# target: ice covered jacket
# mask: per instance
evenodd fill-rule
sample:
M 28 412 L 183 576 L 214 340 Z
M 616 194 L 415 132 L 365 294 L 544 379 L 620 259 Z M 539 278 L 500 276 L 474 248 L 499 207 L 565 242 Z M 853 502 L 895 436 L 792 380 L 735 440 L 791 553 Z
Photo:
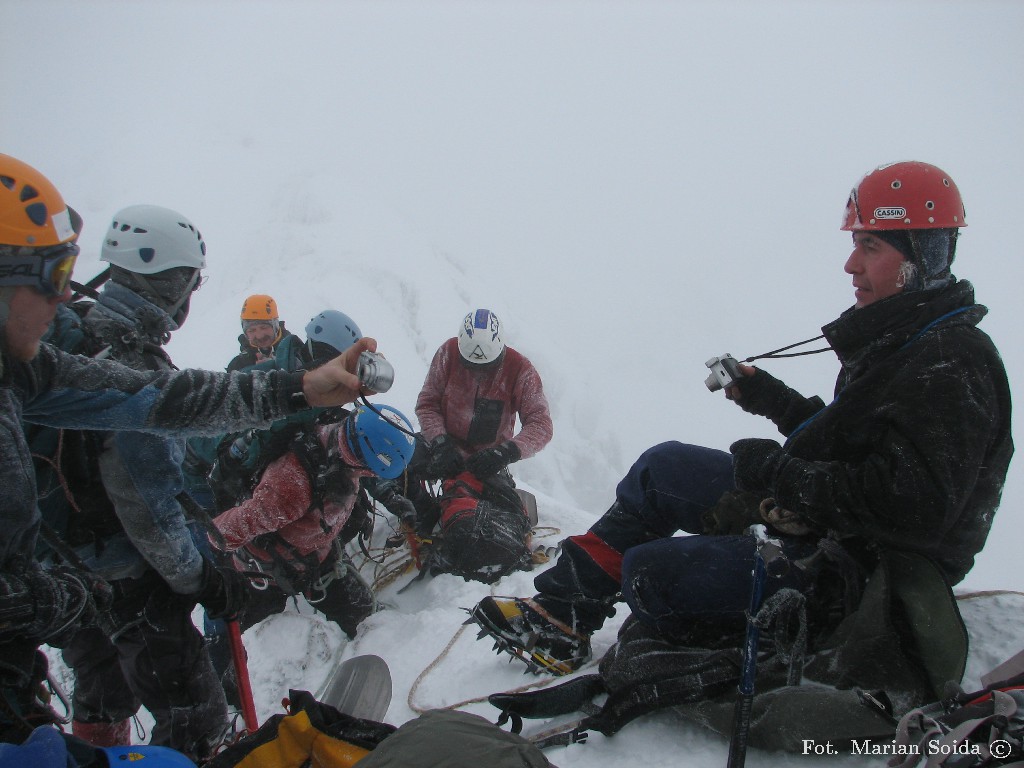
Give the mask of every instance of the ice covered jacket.
M 56 428 L 142 431 L 159 435 L 221 433 L 251 426 L 264 426 L 303 406 L 301 375 L 279 372 L 244 374 L 221 374 L 197 370 L 171 371 L 162 373 L 137 371 L 114 362 L 66 354 L 44 343 L 35 359 L 29 362 L 15 361 L 0 351 L 0 486 L 3 490 L 3 524 L 0 528 L 0 617 L 8 610 L 7 602 L 25 598 L 8 588 L 5 576 L 16 564 L 34 556 L 40 521 L 36 498 L 36 482 L 33 465 L 21 420 Z M 18 627 L 0 624 L 0 643 L 19 633 Z
M 529 458 L 543 449 L 552 438 L 553 426 L 540 375 L 528 359 L 511 347 L 506 347 L 501 361 L 495 367 L 467 364 L 458 352 L 457 338 L 451 338 L 438 349 L 433 358 L 415 407 L 422 434 L 429 441 L 443 434 L 449 435 L 460 449 L 466 454 L 510 440 L 516 444 L 523 458 Z M 521 431 L 514 435 L 516 415 L 521 423 Z
M 302 559 L 314 553 L 320 563 L 330 554 L 332 546 L 351 516 L 358 498 L 360 477 L 372 475 L 368 470 L 346 465 L 336 461 L 330 467 L 326 449 L 314 470 L 322 477 L 331 471 L 333 476 L 327 483 L 321 498 L 315 498 L 311 474 L 293 447 L 266 466 L 250 498 L 218 515 L 213 521 L 223 540 L 211 539 L 215 545 L 224 547 L 226 551 L 235 552 L 243 548 L 265 563 L 272 560 L 271 551 L 285 559 L 300 564 Z M 326 446 L 328 440 L 335 440 L 335 423 L 315 427 L 321 449 Z M 242 561 L 239 565 L 244 566 L 244 553 L 240 553 Z
M 184 438 L 117 430 L 107 435 L 99 461 L 100 474 L 123 531 L 114 541 L 104 542 L 103 552 L 109 556 L 89 561 L 93 568 L 108 578 L 139 577 L 148 563 L 177 593 L 190 594 L 199 590 L 202 576 L 202 556 L 196 547 L 177 497 L 183 491 L 184 483 L 181 467 L 185 445 Z M 86 335 L 109 347 L 109 357 L 138 370 L 169 371 L 174 367 L 162 346 L 178 326 L 165 311 L 122 285 L 108 282 L 82 323 Z M 139 555 L 132 559 L 132 549 Z
M 1010 391 L 1003 363 L 991 339 L 976 326 L 988 310 L 975 303 L 973 286 L 962 280 L 942 289 L 905 293 L 847 312 L 822 329 L 842 365 L 832 402 L 827 406 L 818 398 L 807 399 L 762 372 L 761 383 L 738 401 L 748 410 L 770 417 L 788 438 L 773 470 L 772 492 L 778 504 L 823 528 L 839 532 L 854 547 L 910 550 L 934 559 L 951 585 L 961 581 L 985 543 L 999 501 L 1012 453 Z

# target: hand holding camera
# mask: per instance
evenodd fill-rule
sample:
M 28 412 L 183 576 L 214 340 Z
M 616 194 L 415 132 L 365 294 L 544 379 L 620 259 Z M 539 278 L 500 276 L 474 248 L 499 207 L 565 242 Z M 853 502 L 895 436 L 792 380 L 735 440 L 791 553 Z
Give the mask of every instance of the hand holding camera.
M 744 375 L 740 369 L 740 365 L 731 354 L 727 353 L 720 356 L 711 358 L 704 364 L 711 372 L 705 381 L 705 385 L 712 392 L 732 386 Z

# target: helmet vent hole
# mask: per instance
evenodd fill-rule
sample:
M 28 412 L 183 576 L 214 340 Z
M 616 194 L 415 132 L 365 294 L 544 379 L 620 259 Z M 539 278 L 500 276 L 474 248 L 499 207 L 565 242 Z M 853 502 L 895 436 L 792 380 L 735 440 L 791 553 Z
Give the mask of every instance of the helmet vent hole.
M 15 181 L 11 176 L 0 175 L 0 184 L 1 184 L 8 189 L 13 191 L 15 185 Z
M 951 185 L 950 180 L 944 178 L 942 182 L 945 187 L 950 187 Z
M 122 224 L 119 229 L 123 232 L 128 231 L 132 228 L 129 224 Z
M 147 234 L 148 230 L 142 228 L 136 227 L 132 230 L 134 234 Z
M 33 187 L 29 185 L 24 185 L 20 194 L 20 201 L 25 202 L 31 200 L 39 196 L 38 191 Z
M 935 202 L 928 200 L 930 201 L 926 201 L 925 206 L 928 210 L 934 210 L 935 206 Z
M 139 255 L 141 259 L 144 263 L 150 263 L 154 258 L 156 254 L 155 249 L 151 248 L 139 248 Z
M 896 179 L 898 180 L 894 180 L 891 184 L 891 188 L 895 190 L 900 189 L 902 185 L 900 180 Z
M 44 203 L 39 202 L 28 205 L 25 210 L 30 220 L 35 224 L 39 226 L 44 226 L 47 218 L 47 209 Z

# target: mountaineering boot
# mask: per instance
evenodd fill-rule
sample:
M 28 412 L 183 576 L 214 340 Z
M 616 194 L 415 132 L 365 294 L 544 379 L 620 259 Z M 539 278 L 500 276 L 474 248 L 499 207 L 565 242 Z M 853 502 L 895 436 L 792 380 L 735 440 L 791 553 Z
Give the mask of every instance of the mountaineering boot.
M 579 633 L 552 616 L 541 606 L 531 599 L 492 596 L 485 598 L 470 611 L 470 621 L 477 623 L 482 629 L 479 638 L 487 634 L 496 640 L 496 647 L 524 661 L 535 672 L 544 671 L 557 676 L 570 674 L 591 658 L 591 649 L 589 635 Z
M 125 719 L 115 722 L 83 722 L 73 719 L 72 726 L 72 734 L 96 747 L 113 747 L 131 745 L 131 733 L 130 720 Z

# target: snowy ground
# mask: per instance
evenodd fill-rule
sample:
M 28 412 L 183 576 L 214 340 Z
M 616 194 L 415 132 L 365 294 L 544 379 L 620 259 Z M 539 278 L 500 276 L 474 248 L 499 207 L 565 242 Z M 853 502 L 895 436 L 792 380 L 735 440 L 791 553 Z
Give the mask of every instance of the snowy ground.
M 387 607 L 363 622 L 356 638 L 349 642 L 337 626 L 324 620 L 305 603 L 250 629 L 244 636 L 259 722 L 282 710 L 281 700 L 291 688 L 320 692 L 335 663 L 362 654 L 378 654 L 389 664 L 393 680 L 393 698 L 385 720 L 397 726 L 429 708 L 457 707 L 495 721 L 498 712 L 484 700 L 490 693 L 555 682 L 555 678 L 524 675 L 525 665 L 504 655 L 496 656 L 487 640 L 476 641 L 474 626 L 463 627 L 467 609 L 488 594 L 531 595 L 533 573 L 514 573 L 491 587 L 448 575 L 425 579 L 399 594 L 416 573 L 405 573 L 378 592 Z M 663 712 L 632 722 L 611 739 L 594 732 L 585 744 L 547 749 L 546 756 L 561 768 L 617 768 L 642 764 L 647 768 L 724 765 L 729 747 L 723 738 Z M 980 688 L 980 676 L 1021 649 L 1024 625 L 1024 593 L 1009 593 L 961 600 L 960 607 L 971 634 L 971 654 L 963 684 L 966 689 Z M 540 511 L 538 543 L 552 544 L 566 535 L 586 529 L 591 516 L 538 493 Z M 884 760 L 854 756 L 806 757 L 752 750 L 746 763 L 751 766 L 824 766 L 884 765 Z M 600 657 L 615 640 L 615 633 L 625 614 L 623 608 L 594 638 L 595 659 Z M 370 581 L 386 570 L 367 562 L 361 570 Z M 546 721 L 526 721 L 525 734 L 540 732 Z M 377 544 L 386 536 L 387 525 L 379 520 L 375 537 Z M 139 719 L 145 728 L 152 721 L 144 711 Z M 400 554 L 389 556 L 388 565 L 401 561 Z

